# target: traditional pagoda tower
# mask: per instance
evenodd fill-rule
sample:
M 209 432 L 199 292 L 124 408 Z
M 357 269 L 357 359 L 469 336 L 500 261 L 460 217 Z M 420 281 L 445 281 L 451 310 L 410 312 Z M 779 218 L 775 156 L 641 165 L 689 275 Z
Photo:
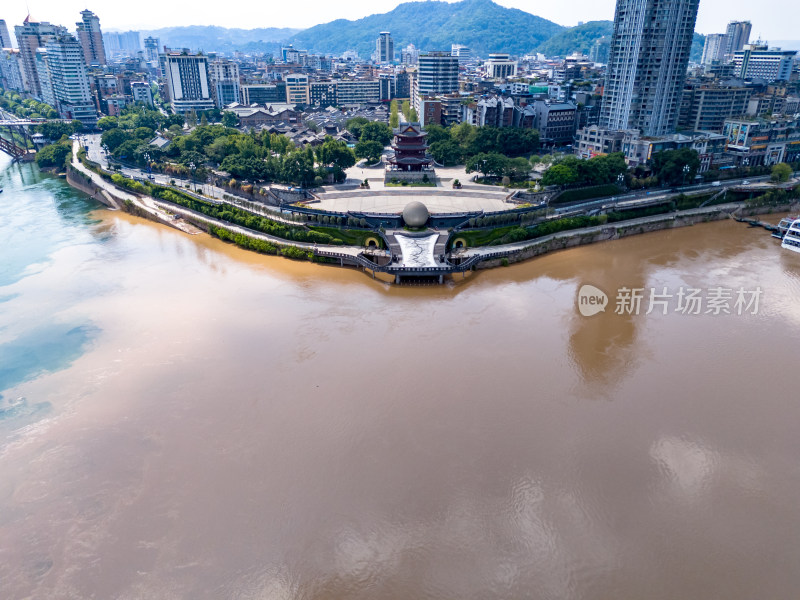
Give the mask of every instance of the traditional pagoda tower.
M 431 179 L 435 173 L 432 166 L 433 160 L 430 154 L 428 154 L 427 133 L 423 131 L 419 123 L 406 123 L 393 131 L 394 135 L 392 146 L 395 155 L 388 157 L 389 168 L 386 173 L 387 181 L 396 176 L 405 180 L 422 178 L 426 173 Z M 410 177 L 402 174 L 417 174 Z

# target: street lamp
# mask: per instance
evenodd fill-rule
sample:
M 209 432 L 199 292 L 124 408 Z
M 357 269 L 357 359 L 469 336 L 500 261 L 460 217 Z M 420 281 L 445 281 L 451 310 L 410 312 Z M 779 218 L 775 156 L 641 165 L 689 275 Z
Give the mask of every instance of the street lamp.
M 151 160 L 149 153 L 145 153 L 143 157 L 145 159 L 147 167 L 148 173 L 148 178 L 150 178 L 151 172 L 150 160 Z
M 190 179 L 190 180 L 193 185 L 194 181 L 194 174 L 195 168 L 196 166 L 194 162 L 190 162 L 188 166 L 189 166 L 191 172 Z M 192 190 L 196 192 L 196 189 Z
M 686 177 L 690 171 L 690 167 L 688 164 L 684 165 L 682 169 L 683 175 L 683 186 L 685 186 L 685 183 Z
M 624 187 L 625 180 L 625 176 L 624 173 L 620 173 L 617 177 L 617 182 L 619 186 L 620 187 Z

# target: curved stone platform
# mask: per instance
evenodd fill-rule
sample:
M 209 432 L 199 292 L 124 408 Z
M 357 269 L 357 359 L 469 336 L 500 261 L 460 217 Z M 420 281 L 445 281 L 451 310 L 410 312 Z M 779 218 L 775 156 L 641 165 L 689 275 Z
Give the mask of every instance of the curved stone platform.
M 323 210 L 339 212 L 370 213 L 400 213 L 410 201 L 418 201 L 424 204 L 431 214 L 443 213 L 496 212 L 508 210 L 517 207 L 512 203 L 506 202 L 509 192 L 449 190 L 438 190 L 434 188 L 418 188 L 363 190 L 355 190 L 328 192 L 317 195 L 318 201 L 313 203 L 313 208 Z

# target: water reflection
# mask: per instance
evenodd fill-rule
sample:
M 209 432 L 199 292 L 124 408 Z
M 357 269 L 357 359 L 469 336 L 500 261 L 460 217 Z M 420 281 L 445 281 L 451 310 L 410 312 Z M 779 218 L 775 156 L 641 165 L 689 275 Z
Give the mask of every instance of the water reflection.
M 387 286 L 353 271 L 250 254 L 201 235 L 192 237 L 120 214 L 97 211 L 103 223 L 86 225 L 88 242 L 60 248 L 47 268 L 2 290 L 2 341 L 12 350 L 54 339 L 52 372 L 14 377 L 4 405 L 13 422 L 35 423 L 0 443 L 0 580 L 7 597 L 189 598 L 350 599 L 581 598 L 789 598 L 800 586 L 800 577 L 788 566 L 800 560 L 797 468 L 799 407 L 791 390 L 799 327 L 790 316 L 800 293 L 793 264 L 753 230 L 716 224 L 561 252 L 509 268 L 480 272 L 450 286 L 423 288 Z M 749 285 L 757 282 L 765 289 L 765 313 L 746 318 L 578 315 L 574 295 L 582 283 L 593 283 L 611 294 L 620 286 Z M 20 360 L 17 371 L 32 374 L 31 361 Z M 81 355 L 61 369 L 69 348 Z

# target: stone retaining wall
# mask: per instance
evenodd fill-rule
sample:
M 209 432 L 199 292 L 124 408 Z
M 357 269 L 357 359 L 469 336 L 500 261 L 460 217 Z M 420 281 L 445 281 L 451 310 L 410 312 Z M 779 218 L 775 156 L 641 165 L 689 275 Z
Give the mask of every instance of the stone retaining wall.
M 628 224 L 622 222 L 604 226 L 599 230 L 589 232 L 578 230 L 545 240 L 539 243 L 532 241 L 532 245 L 503 257 L 482 261 L 475 267 L 479 269 L 490 268 L 501 266 L 504 259 L 511 263 L 518 262 L 554 251 L 605 241 L 619 239 L 633 235 L 680 227 L 690 226 L 699 223 L 728 219 L 730 215 L 722 210 L 710 213 L 680 216 L 672 215 L 662 215 L 652 221 L 644 223 Z

